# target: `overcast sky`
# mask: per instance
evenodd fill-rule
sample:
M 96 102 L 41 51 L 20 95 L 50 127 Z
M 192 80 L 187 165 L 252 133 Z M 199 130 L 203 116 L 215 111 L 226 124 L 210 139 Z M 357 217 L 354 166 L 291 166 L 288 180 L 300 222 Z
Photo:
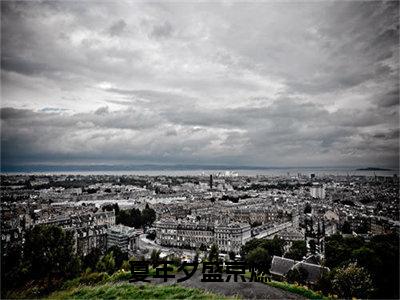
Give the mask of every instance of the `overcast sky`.
M 1 147 L 3 164 L 162 163 L 220 164 L 266 166 L 367 166 L 398 167 L 399 149 L 399 2 L 313 2 L 205 3 L 75 2 L 9 2 L 1 1 Z

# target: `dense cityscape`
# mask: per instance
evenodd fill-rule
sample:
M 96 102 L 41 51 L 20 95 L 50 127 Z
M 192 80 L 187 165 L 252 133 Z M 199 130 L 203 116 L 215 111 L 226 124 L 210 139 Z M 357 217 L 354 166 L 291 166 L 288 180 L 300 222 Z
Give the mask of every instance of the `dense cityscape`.
M 388 298 L 398 298 L 398 241 L 400 225 L 399 218 L 399 180 L 397 176 L 362 176 L 285 174 L 280 176 L 240 176 L 237 172 L 228 171 L 194 176 L 74 175 L 1 175 L 1 236 L 3 297 L 10 297 L 12 291 L 25 286 L 28 279 L 50 276 L 71 278 L 90 267 L 90 272 L 105 272 L 112 274 L 122 268 L 129 269 L 129 260 L 152 260 L 156 257 L 177 261 L 210 260 L 210 255 L 216 251 L 219 262 L 239 261 L 254 262 L 275 280 L 289 282 L 300 282 L 327 295 Z M 41 234 L 49 235 L 50 228 L 60 228 L 71 238 L 70 253 L 63 258 L 77 261 L 78 268 L 67 262 L 63 270 L 55 270 L 53 275 L 43 266 L 51 262 L 36 249 L 30 262 L 29 253 Z M 340 272 L 350 272 L 347 276 L 356 276 L 352 272 L 359 272 L 364 278 L 354 290 L 331 285 L 344 280 Z M 113 266 L 106 263 L 109 253 L 114 253 Z M 386 264 L 385 277 L 379 277 Z

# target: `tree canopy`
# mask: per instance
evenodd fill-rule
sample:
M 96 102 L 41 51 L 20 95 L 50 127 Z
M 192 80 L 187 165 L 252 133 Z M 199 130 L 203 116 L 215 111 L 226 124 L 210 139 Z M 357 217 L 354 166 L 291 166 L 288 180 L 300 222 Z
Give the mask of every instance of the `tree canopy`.
M 399 277 L 399 237 L 395 234 L 389 235 L 381 235 L 373 236 L 368 242 L 360 237 L 344 237 L 341 235 L 334 235 L 326 239 L 325 250 L 325 262 L 326 266 L 332 269 L 343 269 L 351 263 L 357 263 L 357 267 L 362 267 L 371 277 L 372 283 L 375 289 L 372 293 L 372 297 L 399 299 L 399 293 L 398 287 Z
M 252 250 L 259 248 L 266 250 L 267 254 L 267 262 L 265 268 L 267 270 L 269 270 L 271 265 L 272 257 L 273 256 L 282 256 L 284 252 L 284 249 L 285 241 L 276 237 L 274 237 L 274 238 L 270 240 L 262 239 L 254 239 L 247 242 L 246 243 L 246 244 L 242 246 L 241 251 L 241 255 L 247 262 L 248 256 Z
M 146 205 L 145 209 L 141 211 L 135 208 L 123 210 L 116 209 L 116 223 L 125 225 L 131 227 L 139 228 L 144 227 L 149 227 L 153 224 L 156 219 L 156 214 L 155 210 Z
M 293 241 L 292 245 L 290 249 L 285 255 L 286 258 L 288 258 L 300 261 L 302 260 L 305 255 L 306 257 L 307 251 L 306 242 L 301 240 L 302 241 Z
M 332 285 L 335 292 L 339 297 L 348 299 L 349 298 L 368 298 L 371 294 L 373 290 L 373 285 L 372 281 L 371 276 L 363 267 L 359 267 L 356 263 L 351 263 L 346 266 L 341 268 L 336 269 L 333 278 Z
M 216 244 L 212 244 L 209 254 L 209 258 L 208 256 L 209 261 L 213 262 L 217 262 L 219 259 L 219 249 L 217 245 Z
M 256 249 L 252 250 L 247 254 L 246 259 L 247 263 L 253 267 L 257 270 L 263 272 L 268 272 L 269 270 L 270 258 L 267 250 L 261 247 L 257 247 Z
M 50 276 L 54 274 L 65 276 L 70 276 L 76 274 L 79 270 L 79 260 L 74 253 L 74 246 L 73 231 L 66 231 L 59 227 L 53 226 L 36 226 L 27 232 L 24 247 L 24 259 L 33 278 L 39 278 L 46 275 Z

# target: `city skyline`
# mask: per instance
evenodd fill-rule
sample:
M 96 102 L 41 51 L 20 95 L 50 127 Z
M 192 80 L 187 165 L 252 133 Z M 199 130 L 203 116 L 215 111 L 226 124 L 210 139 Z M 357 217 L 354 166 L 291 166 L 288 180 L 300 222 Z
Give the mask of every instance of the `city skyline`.
M 2 2 L 1 50 L 1 151 L 2 165 L 34 165 L 179 164 L 282 167 L 311 166 L 356 166 L 398 168 L 399 140 L 399 52 L 399 6 L 397 2 L 322 2 L 198 3 L 91 2 L 91 4 L 74 2 Z

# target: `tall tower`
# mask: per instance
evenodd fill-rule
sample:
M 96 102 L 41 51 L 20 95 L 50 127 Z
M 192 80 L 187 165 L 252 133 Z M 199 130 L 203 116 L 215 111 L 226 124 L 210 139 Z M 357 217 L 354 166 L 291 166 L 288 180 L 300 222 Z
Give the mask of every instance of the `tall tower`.
M 213 179 L 212 174 L 210 174 L 209 185 L 210 186 L 210 190 L 212 190 L 213 186 Z

